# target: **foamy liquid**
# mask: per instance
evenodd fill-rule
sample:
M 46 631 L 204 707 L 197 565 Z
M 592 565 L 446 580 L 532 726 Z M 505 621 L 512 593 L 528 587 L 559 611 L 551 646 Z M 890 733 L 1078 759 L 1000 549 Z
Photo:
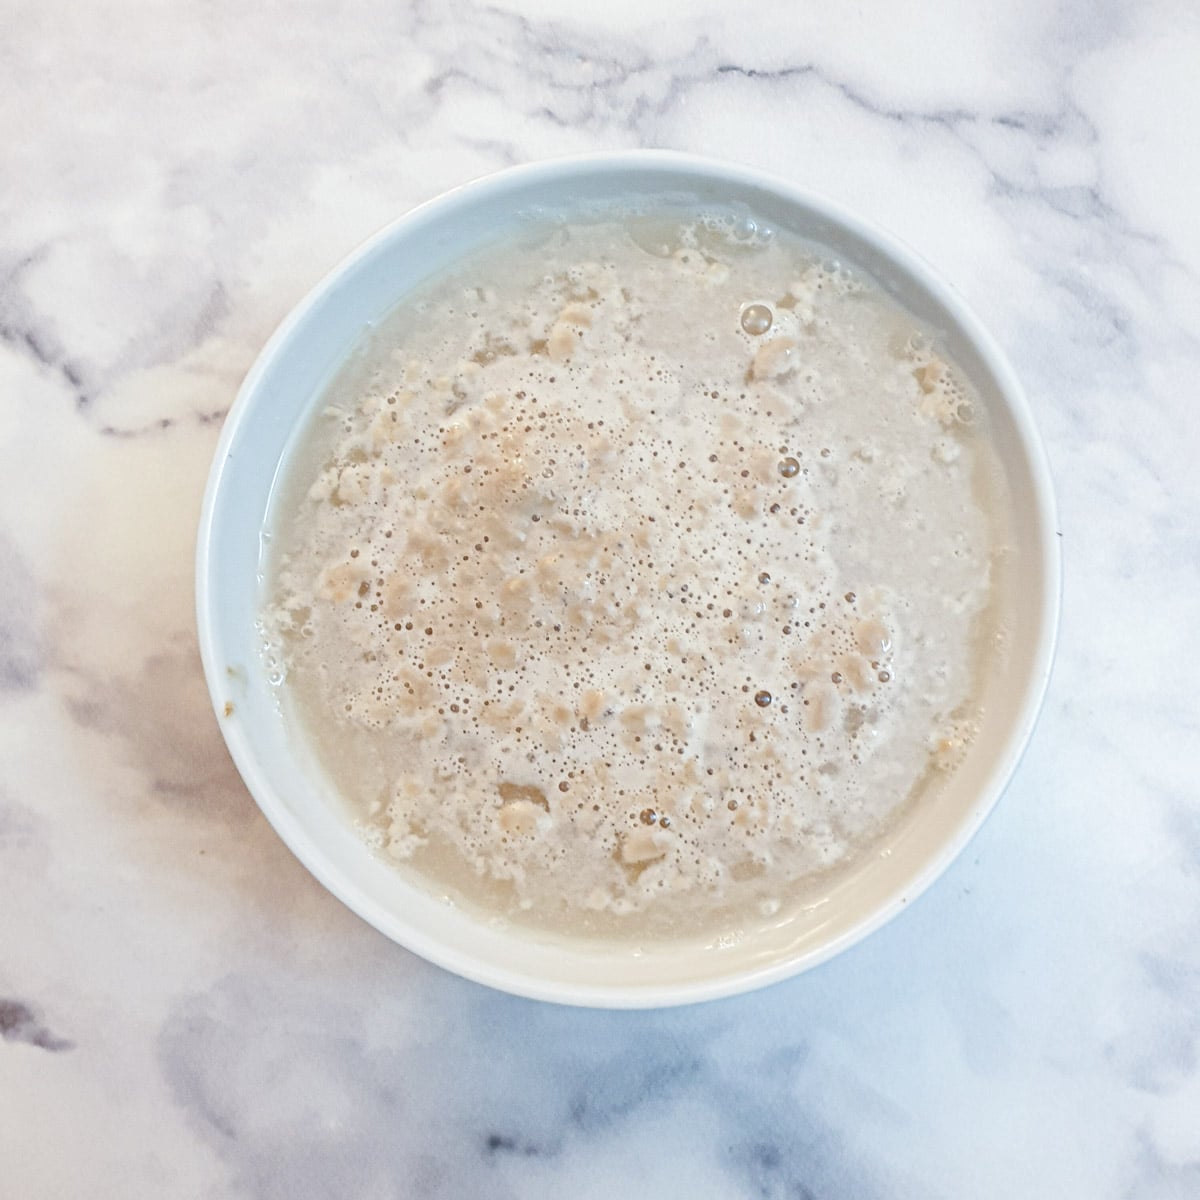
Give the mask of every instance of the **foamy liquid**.
M 726 213 L 611 219 L 546 228 L 536 253 L 499 249 L 480 254 L 402 305 L 333 384 L 292 457 L 277 507 L 263 628 L 297 734 L 313 746 L 349 816 L 384 856 L 461 902 L 535 926 L 581 934 L 665 937 L 776 917 L 815 880 L 850 860 L 956 766 L 978 718 L 988 646 L 997 620 L 997 552 L 1007 537 L 1007 507 L 981 404 L 932 337 L 872 281 L 789 236 L 756 237 Z

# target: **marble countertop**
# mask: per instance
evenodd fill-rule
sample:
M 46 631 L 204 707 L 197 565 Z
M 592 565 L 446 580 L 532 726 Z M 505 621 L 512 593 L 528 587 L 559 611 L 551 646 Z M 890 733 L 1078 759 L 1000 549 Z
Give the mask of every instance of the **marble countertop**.
M 0 914 L 0 1197 L 374 1197 L 1061 1198 L 1160 1200 L 1200 1195 L 1200 719 L 1193 651 L 1200 620 L 1200 220 L 1200 9 L 1178 3 L 941 3 L 780 6 L 652 0 L 309 4 L 37 5 L 7 0 L 0 56 Z M 231 767 L 210 710 L 195 649 L 191 563 L 200 496 L 222 418 L 259 346 L 311 283 L 375 228 L 446 187 L 505 164 L 569 151 L 643 145 L 699 151 L 768 167 L 860 210 L 904 237 L 958 285 L 1008 350 L 1030 393 L 1058 482 L 1066 577 L 1061 651 L 1041 724 L 1007 796 L 957 866 L 906 914 L 831 964 L 761 993 L 697 1008 L 641 1014 L 570 1011 L 494 994 L 437 970 L 383 939 L 318 887 L 267 826 Z

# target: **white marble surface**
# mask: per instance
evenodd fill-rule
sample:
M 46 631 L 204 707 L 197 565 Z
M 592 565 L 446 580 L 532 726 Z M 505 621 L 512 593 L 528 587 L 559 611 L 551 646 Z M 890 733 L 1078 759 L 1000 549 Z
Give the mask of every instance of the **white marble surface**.
M 1193 2 L 753 4 L 673 0 L 502 0 L 501 4 L 35 3 L 0 2 L 0 868 L 0 1197 L 375 1197 L 1190 1198 L 1200 1196 L 1200 716 L 1197 694 L 1200 315 L 1200 18 Z M 222 417 L 259 345 L 314 280 L 375 227 L 447 186 L 506 163 L 575 150 L 642 145 L 684 148 L 767 166 L 856 207 L 904 236 L 958 284 L 1011 353 L 1038 415 L 1058 482 L 1067 571 L 1061 652 L 1042 723 L 1010 792 L 960 863 L 906 915 L 834 963 L 767 992 L 695 1009 L 640 1015 L 561 1010 L 493 994 L 444 974 L 385 941 L 319 889 L 270 831 L 232 771 L 210 713 L 194 646 L 191 551 L 202 485 Z

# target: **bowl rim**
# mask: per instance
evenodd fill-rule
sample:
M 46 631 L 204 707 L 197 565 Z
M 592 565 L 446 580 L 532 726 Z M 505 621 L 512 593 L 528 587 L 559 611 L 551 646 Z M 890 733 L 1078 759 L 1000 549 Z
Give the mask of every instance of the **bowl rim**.
M 210 698 L 223 737 L 241 777 L 265 817 L 291 851 L 330 893 L 387 937 L 433 963 L 465 978 L 515 995 L 573 1006 L 636 1009 L 683 1005 L 735 995 L 795 976 L 832 958 L 881 928 L 925 892 L 962 852 L 995 807 L 1021 761 L 1043 705 L 1053 666 L 1061 614 L 1062 558 L 1054 493 L 1046 452 L 1023 387 L 999 345 L 956 288 L 904 240 L 825 195 L 769 171 L 705 156 L 668 150 L 638 149 L 590 152 L 536 160 L 473 178 L 413 207 L 372 234 L 330 269 L 283 318 L 250 367 L 226 416 L 205 487 L 198 530 L 195 563 L 195 599 L 199 649 Z M 663 170 L 766 191 L 843 229 L 902 270 L 949 312 L 994 379 L 1029 466 L 1032 489 L 1030 549 L 1045 582 L 1033 640 L 1032 667 L 1014 719 L 976 797 L 953 833 L 898 890 L 836 937 L 764 965 L 679 984 L 567 983 L 509 970 L 450 947 L 382 905 L 325 859 L 320 847 L 283 802 L 249 742 L 221 719 L 225 703 L 222 671 L 218 662 L 215 599 L 219 586 L 210 552 L 218 499 L 231 448 L 279 354 L 314 306 L 362 263 L 403 232 L 458 202 L 522 184 L 605 169 L 649 172 Z

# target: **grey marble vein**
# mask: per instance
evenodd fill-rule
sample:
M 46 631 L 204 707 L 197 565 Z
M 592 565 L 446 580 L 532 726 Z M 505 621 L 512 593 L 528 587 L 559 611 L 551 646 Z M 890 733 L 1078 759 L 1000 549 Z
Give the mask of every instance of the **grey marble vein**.
M 73 1043 L 55 1034 L 43 1024 L 29 1005 L 19 1000 L 0 998 L 0 1038 L 7 1042 L 19 1042 L 53 1053 L 73 1049 Z

